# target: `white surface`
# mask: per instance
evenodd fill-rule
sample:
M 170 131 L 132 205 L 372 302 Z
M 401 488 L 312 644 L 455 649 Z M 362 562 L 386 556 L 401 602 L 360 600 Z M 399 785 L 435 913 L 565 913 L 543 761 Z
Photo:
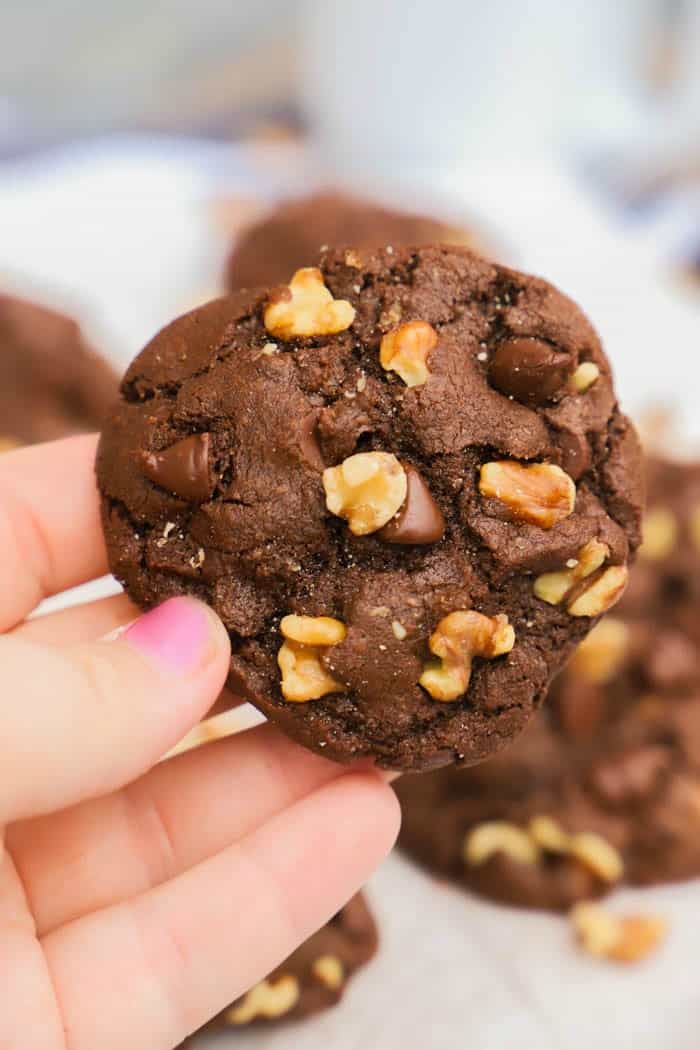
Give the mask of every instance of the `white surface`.
M 287 1029 L 237 1031 L 234 1035 L 201 1038 L 202 1050 L 227 1047 L 248 1050 L 455 1050 L 655 1050 L 697 1050 L 697 945 L 700 934 L 700 882 L 651 891 L 626 891 L 613 898 L 610 906 L 660 912 L 671 920 L 671 935 L 659 955 L 641 965 L 629 967 L 593 961 L 578 952 L 567 923 L 559 917 L 495 907 L 436 881 L 397 855 L 390 857 L 367 887 L 380 926 L 382 942 L 378 957 L 354 979 L 340 1007 Z
M 586 959 L 573 946 L 570 931 L 562 919 L 495 908 L 434 881 L 394 856 L 371 882 L 370 893 L 381 925 L 383 944 L 378 959 L 354 981 L 344 1005 L 306 1024 L 273 1032 L 244 1033 L 203 1044 L 262 1050 L 368 1050 L 506 1050 L 535 1047 L 539 1050 L 697 1050 L 697 945 L 700 939 L 700 883 L 620 895 L 619 905 L 635 900 L 641 909 L 670 917 L 672 931 L 666 948 L 647 964 L 625 970 Z M 16 166 L 0 174 L 0 278 L 11 274 L 13 286 L 26 292 L 45 291 L 55 303 L 83 304 L 94 330 L 123 364 L 159 326 L 215 284 L 225 245 L 211 234 L 208 197 L 227 183 L 234 189 L 252 181 L 246 156 L 228 147 L 189 147 L 183 143 L 146 144 L 130 141 L 59 157 L 54 167 Z M 556 172 L 543 168 L 519 172 L 517 192 L 496 173 L 474 171 L 445 181 L 440 188 L 471 208 L 517 247 L 522 263 L 549 276 L 581 300 L 605 338 L 628 403 L 636 407 L 660 396 L 678 399 L 696 436 L 700 436 L 697 418 L 699 299 L 684 300 L 656 282 L 661 251 L 651 229 L 640 232 L 618 228 Z M 114 585 L 101 580 L 86 593 L 101 593 Z

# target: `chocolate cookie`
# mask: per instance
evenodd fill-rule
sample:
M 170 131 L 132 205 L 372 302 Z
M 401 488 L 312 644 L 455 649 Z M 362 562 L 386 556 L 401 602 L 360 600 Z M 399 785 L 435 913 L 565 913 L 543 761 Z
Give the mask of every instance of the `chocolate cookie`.
M 313 935 L 267 977 L 218 1015 L 200 1031 L 240 1029 L 252 1025 L 267 1025 L 301 1019 L 333 1006 L 343 997 L 349 979 L 375 955 L 378 944 L 377 928 L 363 894 L 357 894 L 333 919 Z M 182 1046 L 192 1046 L 193 1037 Z
M 644 554 L 633 570 L 629 591 L 614 614 L 599 623 L 576 653 L 567 669 L 555 682 L 546 705 L 519 739 L 506 752 L 470 771 L 449 770 L 403 780 L 396 786 L 403 805 L 402 845 L 424 865 L 494 899 L 525 906 L 564 909 L 576 901 L 604 893 L 622 880 L 636 884 L 670 881 L 700 875 L 700 657 L 697 602 L 687 600 L 700 583 L 700 549 L 693 526 L 698 506 L 700 465 L 653 460 L 649 467 L 650 505 L 644 523 Z
M 262 219 L 251 226 L 238 237 L 226 268 L 225 287 L 233 291 L 243 288 L 270 287 L 287 281 L 292 273 L 316 258 L 324 246 L 352 245 L 358 248 L 372 248 L 381 244 L 395 247 L 426 243 L 448 243 L 476 247 L 476 238 L 468 232 L 429 217 L 387 208 L 369 200 L 352 197 L 336 191 L 324 190 L 305 197 L 284 201 Z
M 100 429 L 118 389 L 117 377 L 109 366 L 86 342 L 77 324 L 69 318 L 38 305 L 0 294 L 0 444 L 6 447 L 56 439 L 76 432 Z
M 700 461 L 680 461 L 652 456 L 648 463 L 648 507 L 644 520 L 644 541 L 640 550 L 640 557 L 624 600 L 624 616 L 633 619 L 650 619 L 650 609 L 660 624 L 681 629 L 700 645 L 700 502 Z
M 164 329 L 133 362 L 122 384 L 122 399 L 103 432 L 97 465 L 110 566 L 134 600 L 146 607 L 177 593 L 191 592 L 212 604 L 230 631 L 233 651 L 229 685 L 304 744 L 342 762 L 368 756 L 387 768 L 420 770 L 456 761 L 472 765 L 497 750 L 521 730 L 570 652 L 625 588 L 628 556 L 638 544 L 642 480 L 636 433 L 616 405 L 608 364 L 594 330 L 576 306 L 545 282 L 489 263 L 463 249 L 442 246 L 370 253 L 348 250 L 326 253 L 319 269 L 300 270 L 287 285 L 261 297 L 239 294 L 195 310 Z

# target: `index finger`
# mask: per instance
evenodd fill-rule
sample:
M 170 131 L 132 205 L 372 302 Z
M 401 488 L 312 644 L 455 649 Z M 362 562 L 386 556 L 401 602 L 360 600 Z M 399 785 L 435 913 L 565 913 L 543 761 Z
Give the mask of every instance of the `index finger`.
M 0 631 L 7 630 L 22 620 L 46 597 L 104 574 L 108 568 L 99 512 L 99 502 L 94 473 L 94 465 L 97 439 L 95 435 L 86 435 L 4 453 L 0 457 L 0 549 L 4 553 L 0 563 Z

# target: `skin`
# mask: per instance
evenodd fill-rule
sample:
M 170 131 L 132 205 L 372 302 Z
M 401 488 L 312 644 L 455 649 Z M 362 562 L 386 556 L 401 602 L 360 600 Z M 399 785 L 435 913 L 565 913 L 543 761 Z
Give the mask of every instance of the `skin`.
M 303 750 L 266 725 L 155 764 L 208 711 L 220 692 L 228 664 L 228 638 L 219 620 L 197 603 L 183 598 L 177 614 L 200 624 L 202 637 L 185 668 L 142 642 L 155 631 L 135 629 L 108 641 L 103 636 L 140 615 L 123 596 L 24 622 L 41 599 L 107 572 L 93 473 L 95 439 L 87 437 L 11 452 L 0 457 L 0 806 L 0 985 L 3 989 L 0 1040 L 3 1050 L 124 1050 L 168 1050 L 265 975 L 344 904 L 391 848 L 400 822 L 394 793 L 372 770 L 347 771 Z

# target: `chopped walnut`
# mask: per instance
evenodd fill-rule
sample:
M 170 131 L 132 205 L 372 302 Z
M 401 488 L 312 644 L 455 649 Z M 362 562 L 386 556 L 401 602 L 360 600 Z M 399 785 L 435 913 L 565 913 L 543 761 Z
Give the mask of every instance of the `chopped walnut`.
M 569 853 L 571 837 L 554 818 L 543 815 L 533 818 L 530 822 L 528 828 L 529 834 L 534 843 L 542 850 L 549 853 L 564 854 Z
M 569 664 L 569 671 L 595 684 L 608 682 L 612 679 L 624 663 L 629 645 L 629 627 L 623 621 L 610 616 L 599 622 L 579 645 Z
M 356 535 L 364 535 L 375 532 L 390 521 L 405 501 L 407 493 L 407 474 L 394 454 L 378 451 L 355 454 L 346 459 L 338 466 L 327 468 L 323 473 L 323 483 L 326 495 L 326 504 L 329 511 L 347 520 L 351 532 Z
M 628 578 L 628 568 L 623 565 L 609 567 L 589 586 L 569 603 L 567 607 L 570 615 L 578 617 L 595 617 L 601 615 L 613 606 L 621 597 L 626 587 Z
M 409 388 L 422 385 L 428 380 L 430 374 L 427 364 L 428 357 L 437 344 L 438 336 L 434 328 L 423 320 L 414 320 L 400 325 L 383 336 L 380 346 L 380 362 L 385 371 L 395 371 Z
M 538 847 L 526 830 L 504 821 L 489 821 L 475 826 L 465 837 L 463 845 L 463 859 L 469 866 L 476 867 L 484 863 L 496 853 L 500 853 L 518 862 L 533 865 L 537 863 L 540 855 Z
M 531 819 L 527 828 L 522 828 L 507 822 L 491 821 L 476 825 L 466 836 L 463 845 L 463 855 L 466 863 L 474 866 L 484 863 L 493 854 L 500 852 L 519 862 L 537 864 L 544 854 L 552 854 L 574 858 L 600 880 L 607 883 L 614 883 L 621 879 L 623 872 L 622 858 L 616 849 L 598 834 L 593 832 L 581 832 L 570 835 L 553 817 L 542 815 Z
M 619 917 L 615 916 L 598 905 L 590 902 L 581 902 L 574 907 L 571 913 L 572 922 L 581 944 L 593 956 L 621 962 L 636 962 L 642 960 L 658 947 L 666 935 L 668 927 L 667 921 L 660 917 L 636 915 Z
M 644 516 L 642 530 L 643 541 L 639 551 L 639 556 L 649 560 L 662 560 L 672 553 L 677 537 L 678 529 L 676 518 L 670 509 L 663 507 L 656 507 L 648 510 Z
M 323 616 L 317 617 L 289 614 L 282 619 L 280 626 L 283 636 L 289 640 L 309 646 L 329 646 L 338 643 L 344 639 L 346 632 L 345 625 L 337 619 Z
M 573 390 L 578 393 L 585 393 L 596 381 L 600 375 L 600 369 L 594 362 L 582 362 L 573 373 L 570 379 L 570 384 Z
M 283 975 L 274 982 L 269 979 L 264 980 L 253 986 L 238 1004 L 231 1007 L 225 1014 L 226 1022 L 233 1025 L 246 1025 L 259 1017 L 273 1019 L 288 1013 L 298 1002 L 300 993 L 299 984 L 293 975 Z
M 553 605 L 560 604 L 574 588 L 578 582 L 588 577 L 598 570 L 604 563 L 609 554 L 608 546 L 595 539 L 588 542 L 578 553 L 578 557 L 574 560 L 574 564 L 567 563 L 568 568 L 560 571 L 542 574 L 535 580 L 534 592 L 537 597 Z
M 546 463 L 525 465 L 511 459 L 485 463 L 480 470 L 479 490 L 483 496 L 496 499 L 502 504 L 511 520 L 527 522 L 545 529 L 549 529 L 572 514 L 576 499 L 576 487 L 572 479 L 558 466 Z
M 580 832 L 570 836 L 569 853 L 577 859 L 597 877 L 606 883 L 613 883 L 620 880 L 624 872 L 624 866 L 622 858 L 618 851 L 599 834 L 592 832 Z
M 329 989 L 335 991 L 342 987 L 344 979 L 344 969 L 342 961 L 336 956 L 328 954 L 320 957 L 315 960 L 312 966 L 312 972 L 314 977 L 322 984 Z
M 603 565 L 609 554 L 608 546 L 595 539 L 588 542 L 578 553 L 575 566 L 555 572 L 542 574 L 536 578 L 533 589 L 536 596 L 551 605 L 557 605 L 566 602 L 568 612 L 574 616 L 597 616 L 608 610 L 621 596 L 626 586 L 628 571 L 626 566 L 610 566 L 598 576 L 594 576 Z M 593 576 L 589 585 L 582 587 L 581 583 Z
M 345 253 L 344 260 L 346 265 L 351 268 L 358 269 L 362 269 L 362 261 L 356 250 L 348 249 Z
M 407 636 L 407 631 L 401 622 L 397 620 L 393 620 L 391 624 L 392 632 L 395 638 L 400 641 L 404 640 Z
M 429 649 L 440 660 L 427 663 L 419 681 L 433 699 L 449 703 L 466 693 L 471 676 L 473 658 L 477 656 L 492 659 L 511 651 L 515 642 L 515 632 L 504 614 L 489 617 L 473 610 L 460 610 L 449 614 L 440 621 L 429 640 Z
M 346 633 L 345 625 L 331 617 L 306 617 L 292 614 L 284 617 L 279 626 L 285 639 L 278 653 L 277 662 L 282 673 L 281 690 L 285 699 L 291 702 L 306 702 L 342 690 L 342 686 L 325 669 L 320 660 L 323 650 L 343 640 Z
M 263 318 L 265 327 L 275 338 L 286 340 L 303 337 L 333 335 L 350 328 L 355 316 L 355 309 L 347 300 L 334 300 L 331 292 L 325 285 L 321 271 L 316 268 L 304 268 L 296 271 L 289 284 L 280 291 L 272 294 L 264 311 Z

